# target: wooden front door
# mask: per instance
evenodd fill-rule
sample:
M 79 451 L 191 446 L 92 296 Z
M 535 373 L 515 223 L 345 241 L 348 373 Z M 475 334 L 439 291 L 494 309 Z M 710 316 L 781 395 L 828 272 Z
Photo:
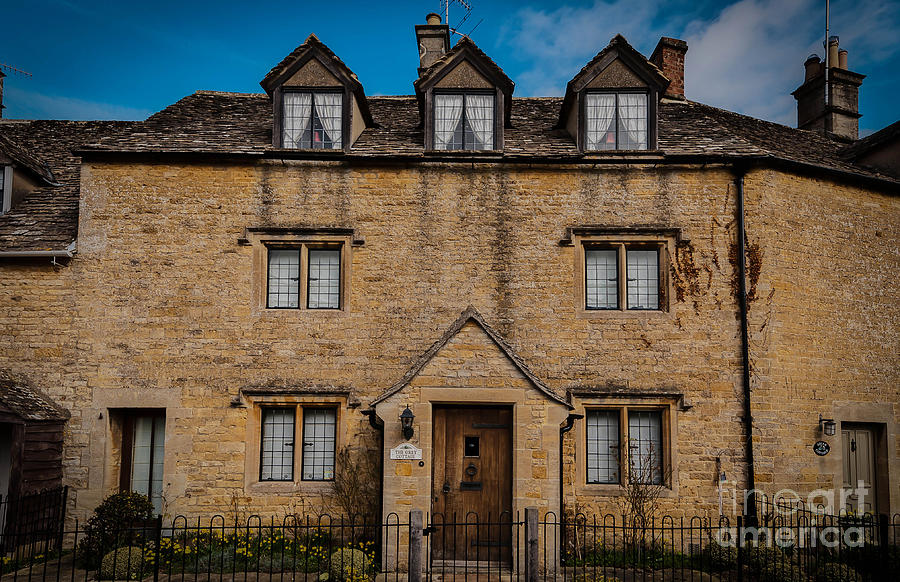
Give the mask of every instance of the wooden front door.
M 847 498 L 847 510 L 858 512 L 861 505 L 862 513 L 877 514 L 876 491 L 875 431 L 869 426 L 846 425 L 842 431 L 843 487 L 854 491 Z M 860 483 L 867 490 L 861 504 L 856 489 Z
M 470 561 L 496 560 L 509 561 L 511 556 L 512 444 L 512 410 L 507 407 L 449 407 L 435 407 L 433 422 L 433 449 L 434 455 L 432 497 L 432 523 L 436 526 L 431 533 L 432 558 L 437 560 Z

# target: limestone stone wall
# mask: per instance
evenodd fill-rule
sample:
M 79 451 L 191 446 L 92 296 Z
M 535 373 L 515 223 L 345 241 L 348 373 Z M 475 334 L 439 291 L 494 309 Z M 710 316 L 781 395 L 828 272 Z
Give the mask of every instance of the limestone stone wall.
M 750 268 L 750 315 L 757 484 L 771 493 L 784 488 L 798 489 L 803 495 L 817 488 L 840 488 L 842 474 L 841 423 L 856 422 L 872 423 L 881 431 L 881 490 L 877 492 L 880 511 L 900 511 L 900 434 L 897 429 L 900 413 L 900 293 L 895 274 L 900 266 L 900 201 L 898 197 L 772 171 L 756 171 L 748 177 L 746 188 L 748 211 L 748 244 Z M 837 436 L 825 438 L 818 429 L 819 415 L 838 421 Z M 830 454 L 817 457 L 810 447 L 820 438 L 832 445 Z
M 247 486 L 248 431 L 254 431 L 254 403 L 238 398 L 242 389 L 267 385 L 304 389 L 330 386 L 351 392 L 341 409 L 341 431 L 348 445 L 376 451 L 380 437 L 360 411 L 396 382 L 471 303 L 538 376 L 559 394 L 583 386 L 681 394 L 689 406 L 673 407 L 677 428 L 670 447 L 677 452 L 677 486 L 665 501 L 673 511 L 713 511 L 717 505 L 716 456 L 734 481 L 744 483 L 739 330 L 735 297 L 734 177 L 725 169 L 688 167 L 552 167 L 450 164 L 380 165 L 279 161 L 239 164 L 89 163 L 83 167 L 78 256 L 65 268 L 3 264 L 0 282 L 0 365 L 22 372 L 72 410 L 64 459 L 67 482 L 75 488 L 79 516 L 113 490 L 118 470 L 109 408 L 166 407 L 165 488 L 168 514 L 208 514 L 236 506 L 268 515 L 329 502 L 326 486 L 298 481 L 288 493 Z M 780 485 L 799 475 L 806 487 L 821 483 L 820 468 L 807 454 L 818 411 L 827 412 L 831 401 L 893 408 L 898 400 L 898 288 L 885 283 L 898 266 L 896 198 L 775 172 L 753 172 L 747 179 L 749 243 L 758 260 L 751 311 L 759 482 Z M 667 313 L 579 315 L 575 299 L 577 247 L 558 244 L 568 228 L 582 226 L 679 228 L 680 238 L 668 259 L 672 291 Z M 358 243 L 345 247 L 351 266 L 347 309 L 338 312 L 269 310 L 259 304 L 261 274 L 245 229 L 255 227 L 351 228 Z M 616 506 L 616 495 L 587 495 L 572 486 L 584 451 L 576 429 L 566 435 L 567 502 L 600 510 Z M 545 459 L 515 461 L 547 469 L 547 482 L 530 488 L 549 507 L 556 452 L 550 448 Z M 560 418 L 543 416 L 541 434 L 558 434 Z M 828 264 L 838 264 L 840 284 L 827 284 Z M 400 426 L 385 412 L 386 437 Z M 541 407 L 524 388 L 522 405 Z M 421 496 L 425 482 L 407 483 Z M 892 436 L 891 460 L 900 445 Z

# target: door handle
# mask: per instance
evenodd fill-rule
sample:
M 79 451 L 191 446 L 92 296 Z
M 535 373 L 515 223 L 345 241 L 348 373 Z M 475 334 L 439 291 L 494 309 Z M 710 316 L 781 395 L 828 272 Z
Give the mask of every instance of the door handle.
M 446 494 L 450 492 L 451 488 L 449 482 L 445 481 L 445 482 L 442 487 L 442 493 Z

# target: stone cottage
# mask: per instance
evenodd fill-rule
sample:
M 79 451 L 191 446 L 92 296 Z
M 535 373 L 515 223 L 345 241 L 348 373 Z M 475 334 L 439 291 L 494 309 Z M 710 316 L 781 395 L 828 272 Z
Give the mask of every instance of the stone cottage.
M 341 455 L 376 461 L 379 515 L 416 509 L 435 514 L 513 514 L 534 505 L 546 513 L 616 509 L 629 479 L 662 486 L 666 513 L 716 515 L 724 490 L 809 491 L 867 485 L 859 501 L 870 512 L 900 512 L 900 285 L 900 131 L 897 124 L 859 140 L 857 95 L 863 76 L 849 71 L 836 43 L 828 105 L 819 58 L 808 59 L 798 98 L 799 130 L 691 102 L 684 81 L 685 42 L 664 37 L 648 59 L 619 35 L 571 77 L 563 97 L 514 97 L 515 82 L 468 37 L 451 46 L 448 28 L 432 15 L 415 29 L 421 63 L 411 96 L 370 97 L 348 65 L 312 35 L 263 77 L 261 94 L 197 91 L 141 122 L 1 121 L 3 214 L 0 218 L 0 368 L 21 377 L 67 412 L 60 467 L 77 515 L 83 518 L 107 495 L 125 488 L 147 493 L 164 515 L 206 516 L 238 505 L 266 516 L 340 504 L 331 494 Z M 830 444 L 829 455 L 814 454 L 817 440 Z

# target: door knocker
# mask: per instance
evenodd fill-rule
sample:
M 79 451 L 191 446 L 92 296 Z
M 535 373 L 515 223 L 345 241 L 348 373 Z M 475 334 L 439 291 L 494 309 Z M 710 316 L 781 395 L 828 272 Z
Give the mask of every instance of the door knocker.
M 467 480 L 460 483 L 460 489 L 463 491 L 478 491 L 482 490 L 482 485 L 481 481 L 474 481 L 474 478 L 478 471 L 478 469 L 474 463 L 472 461 L 464 470 Z

